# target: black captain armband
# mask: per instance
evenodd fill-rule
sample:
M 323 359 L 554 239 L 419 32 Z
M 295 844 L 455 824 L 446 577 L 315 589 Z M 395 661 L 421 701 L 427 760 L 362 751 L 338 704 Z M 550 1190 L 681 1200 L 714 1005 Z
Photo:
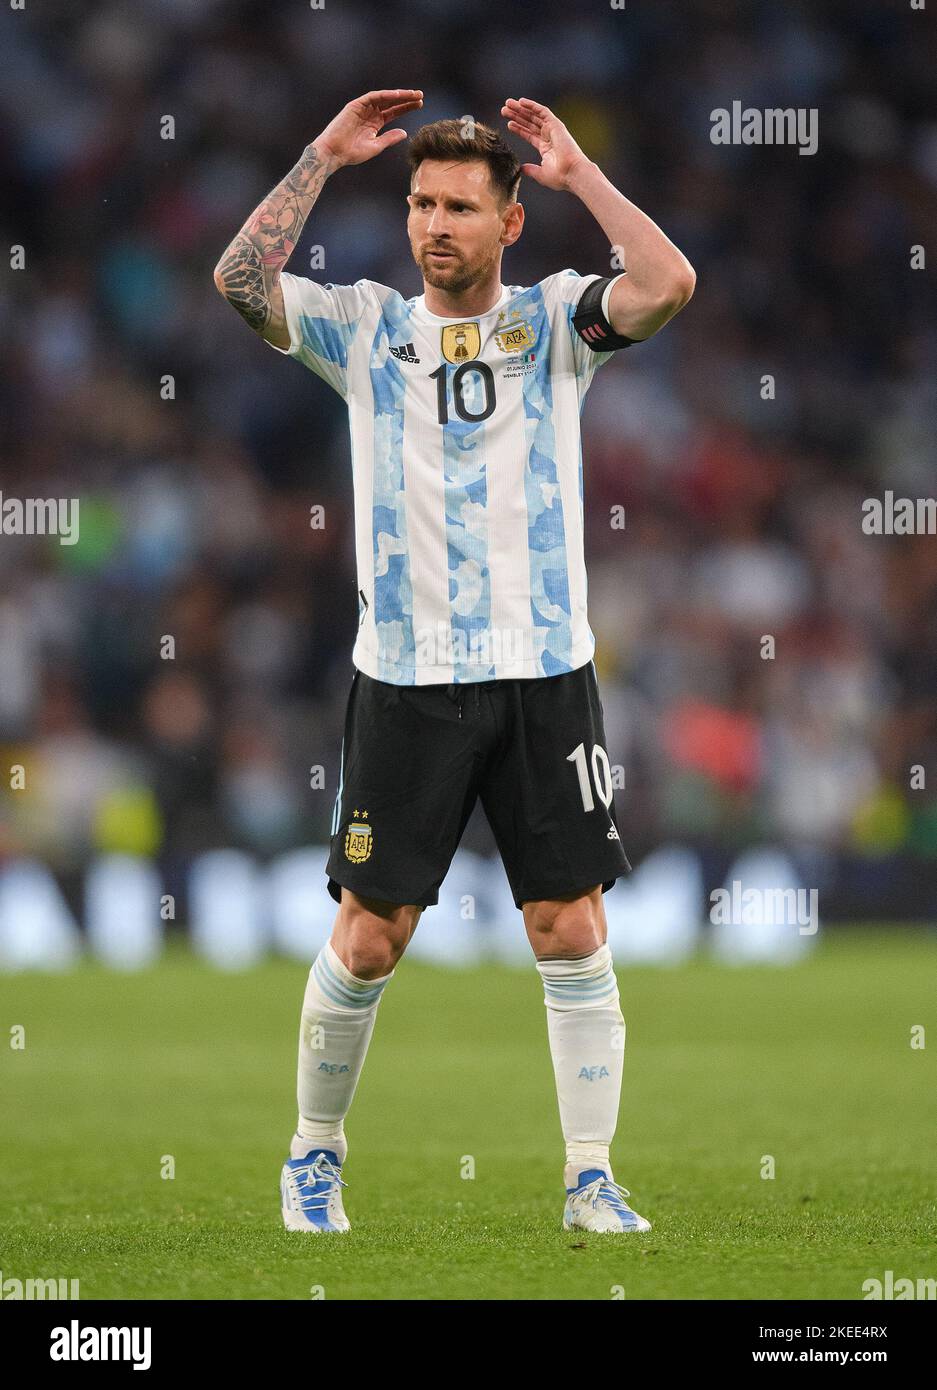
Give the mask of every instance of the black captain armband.
M 625 348 L 639 341 L 617 334 L 602 311 L 602 301 L 606 288 L 616 277 L 603 277 L 591 282 L 582 295 L 572 321 L 576 332 L 592 351 L 602 352 Z

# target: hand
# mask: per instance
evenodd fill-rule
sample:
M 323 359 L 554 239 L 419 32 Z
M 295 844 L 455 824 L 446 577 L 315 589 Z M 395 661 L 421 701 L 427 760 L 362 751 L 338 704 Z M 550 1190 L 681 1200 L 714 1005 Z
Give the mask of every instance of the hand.
M 565 126 L 548 108 L 529 99 L 507 99 L 501 114 L 508 116 L 508 128 L 531 143 L 541 157 L 541 164 L 531 163 L 521 165 L 521 173 L 546 187 L 559 191 L 567 189 L 569 177 L 577 166 L 590 163 Z
M 407 138 L 407 132 L 399 127 L 379 135 L 381 129 L 387 122 L 423 105 L 422 89 L 390 89 L 370 92 L 348 103 L 313 143 L 318 155 L 331 157 L 337 165 L 353 165 L 363 163 L 393 145 Z

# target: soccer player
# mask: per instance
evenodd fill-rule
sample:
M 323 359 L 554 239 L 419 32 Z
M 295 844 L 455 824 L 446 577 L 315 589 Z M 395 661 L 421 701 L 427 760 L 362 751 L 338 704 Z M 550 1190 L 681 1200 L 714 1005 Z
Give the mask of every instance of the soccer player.
M 624 1029 L 601 895 L 630 867 L 619 839 L 586 604 L 580 412 L 594 372 L 617 351 L 652 336 L 689 300 L 696 278 L 687 260 L 651 220 L 616 190 L 550 109 L 528 98 L 505 101 L 507 128 L 532 145 L 541 162 L 521 165 L 496 130 L 466 118 L 424 125 L 411 140 L 408 235 L 425 291 L 411 299 L 373 280 L 321 284 L 283 271 L 327 178 L 409 138 L 387 123 L 423 105 L 420 89 L 372 91 L 347 104 L 246 222 L 215 268 L 216 287 L 265 341 L 320 376 L 347 402 L 351 432 L 359 615 L 327 872 L 329 892 L 339 905 L 332 935 L 310 970 L 302 1008 L 298 1073 L 299 1122 L 281 1176 L 281 1210 L 287 1229 L 314 1233 L 347 1231 L 341 1171 L 347 1152 L 344 1126 L 384 992 L 425 908 L 433 906 L 472 810 L 480 795 L 542 978 L 566 1158 L 564 1227 L 606 1232 L 647 1231 L 651 1224 L 629 1207 L 608 1159 L 620 1102 Z M 531 287 L 501 284 L 501 255 L 521 237 L 525 215 L 517 196 L 521 176 L 584 201 L 627 269 L 611 276 L 562 269 Z

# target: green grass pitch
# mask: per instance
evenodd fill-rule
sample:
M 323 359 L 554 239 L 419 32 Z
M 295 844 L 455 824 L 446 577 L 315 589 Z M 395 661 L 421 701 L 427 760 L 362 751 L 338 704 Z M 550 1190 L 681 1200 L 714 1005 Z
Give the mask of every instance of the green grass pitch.
M 384 995 L 367 1063 L 349 1118 L 345 1202 L 353 1230 L 342 1238 L 287 1233 L 280 1225 L 278 1179 L 293 1124 L 298 1017 L 308 966 L 277 959 L 245 974 L 218 974 L 176 943 L 156 968 L 123 977 L 86 962 L 71 974 L 0 976 L 0 1166 L 4 1195 L 0 1227 L 2 1278 L 79 1278 L 81 1299 L 613 1299 L 861 1299 L 864 1278 L 937 1276 L 934 1132 L 937 1115 L 937 940 L 921 931 L 830 931 L 811 960 L 796 968 L 721 968 L 702 960 L 685 967 L 619 969 L 627 1038 L 622 1106 L 612 1153 L 616 1178 L 632 1191 L 632 1205 L 654 1223 L 650 1233 L 617 1237 L 562 1231 L 562 1148 L 540 983 L 535 967 L 443 971 L 405 958 Z M 25 1050 L 7 1045 L 16 1024 L 25 1026 Z M 927 1026 L 927 1047 L 911 1048 L 912 1028 Z M 763 1155 L 773 1155 L 776 1177 L 761 1178 Z M 160 1177 L 164 1155 L 174 1157 L 175 1178 Z M 465 1156 L 474 1159 L 475 1178 L 462 1178 Z

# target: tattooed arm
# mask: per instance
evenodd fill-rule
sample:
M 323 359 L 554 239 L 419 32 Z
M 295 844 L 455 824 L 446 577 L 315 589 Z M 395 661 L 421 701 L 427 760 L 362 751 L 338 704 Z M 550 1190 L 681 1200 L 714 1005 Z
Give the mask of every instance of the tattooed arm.
M 385 122 L 422 105 L 422 92 L 410 88 L 374 91 L 347 104 L 316 141 L 309 145 L 294 168 L 255 210 L 224 253 L 213 274 L 217 289 L 256 332 L 279 348 L 289 348 L 290 336 L 286 321 L 280 277 L 328 175 L 344 165 L 364 162 L 407 136 L 401 128 L 378 134 Z
M 214 272 L 215 284 L 219 291 L 255 331 L 279 347 L 289 348 L 290 338 L 285 317 L 280 275 L 294 249 L 306 220 L 329 174 L 337 165 L 327 150 L 321 154 L 313 143 L 287 176 L 255 210 L 222 256 Z

